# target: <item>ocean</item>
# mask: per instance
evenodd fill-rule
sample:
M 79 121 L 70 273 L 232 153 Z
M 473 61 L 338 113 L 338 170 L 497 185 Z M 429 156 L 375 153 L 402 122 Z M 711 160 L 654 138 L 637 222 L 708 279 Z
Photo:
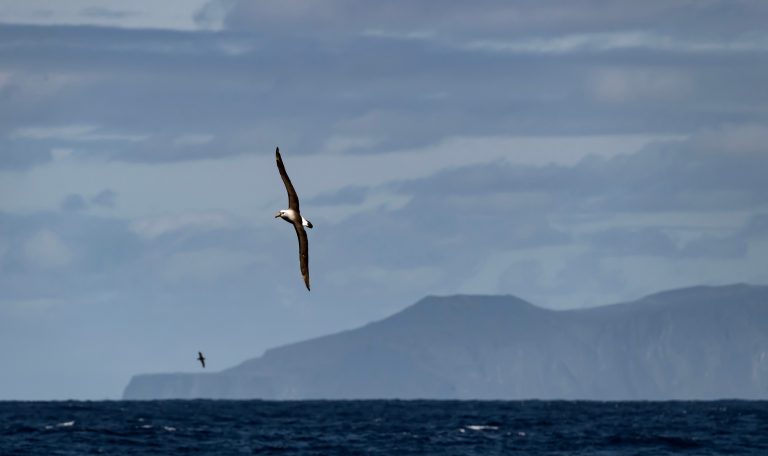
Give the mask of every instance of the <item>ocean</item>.
M 768 456 L 768 401 L 667 402 L 495 401 L 193 401 L 118 401 L 0 402 L 0 455 L 175 455 L 179 454 L 202 455 L 280 454 L 293 455 L 662 455 L 670 454 L 711 455 L 732 454 Z

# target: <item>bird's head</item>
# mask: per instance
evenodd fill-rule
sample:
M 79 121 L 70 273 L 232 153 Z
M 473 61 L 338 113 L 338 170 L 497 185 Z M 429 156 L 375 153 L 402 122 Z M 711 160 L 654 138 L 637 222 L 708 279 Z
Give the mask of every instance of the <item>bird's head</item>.
M 281 210 L 277 212 L 274 217 L 277 218 L 282 217 L 284 215 L 284 211 L 282 210 Z

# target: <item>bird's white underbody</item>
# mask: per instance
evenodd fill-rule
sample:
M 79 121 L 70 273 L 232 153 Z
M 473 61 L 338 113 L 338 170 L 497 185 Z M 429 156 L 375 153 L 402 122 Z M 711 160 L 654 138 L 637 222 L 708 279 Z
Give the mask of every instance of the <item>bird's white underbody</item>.
M 295 223 L 300 217 L 302 226 L 310 228 L 314 228 L 311 222 L 302 216 L 296 214 L 296 212 L 291 209 L 283 209 L 285 210 L 280 210 L 277 216 L 290 223 Z

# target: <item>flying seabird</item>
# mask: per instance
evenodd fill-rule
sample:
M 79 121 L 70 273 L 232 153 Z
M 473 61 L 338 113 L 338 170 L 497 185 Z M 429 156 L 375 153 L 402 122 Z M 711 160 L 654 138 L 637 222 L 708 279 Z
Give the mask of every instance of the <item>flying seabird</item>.
M 201 364 L 204 369 L 205 367 L 205 359 L 206 359 L 200 351 L 199 350 L 197 359 Z
M 285 210 L 280 210 L 275 216 L 275 218 L 281 218 L 294 226 L 298 238 L 299 246 L 300 269 L 307 289 L 310 290 L 310 283 L 308 263 L 308 241 L 307 234 L 304 227 L 313 228 L 312 223 L 300 214 L 299 203 L 299 199 L 286 171 L 278 147 L 276 150 L 276 161 L 278 169 L 287 191 L 289 208 Z

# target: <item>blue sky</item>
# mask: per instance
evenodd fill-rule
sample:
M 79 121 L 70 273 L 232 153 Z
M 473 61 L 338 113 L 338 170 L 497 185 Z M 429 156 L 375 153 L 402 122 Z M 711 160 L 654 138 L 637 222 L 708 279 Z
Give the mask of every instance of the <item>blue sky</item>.
M 0 344 L 3 348 L 0 399 L 117 398 L 133 373 L 195 370 L 196 350 L 205 351 L 211 370 L 226 368 L 276 345 L 353 327 L 384 317 L 429 294 L 514 294 L 546 308 L 573 308 L 628 300 L 663 289 L 697 284 L 768 283 L 768 57 L 767 4 L 760 1 L 390 1 L 262 1 L 228 0 L 169 2 L 0 0 Z M 288 203 L 272 155 L 277 144 L 302 200 L 302 211 L 316 226 L 310 233 L 311 294 L 301 284 L 293 229 L 271 216 Z

